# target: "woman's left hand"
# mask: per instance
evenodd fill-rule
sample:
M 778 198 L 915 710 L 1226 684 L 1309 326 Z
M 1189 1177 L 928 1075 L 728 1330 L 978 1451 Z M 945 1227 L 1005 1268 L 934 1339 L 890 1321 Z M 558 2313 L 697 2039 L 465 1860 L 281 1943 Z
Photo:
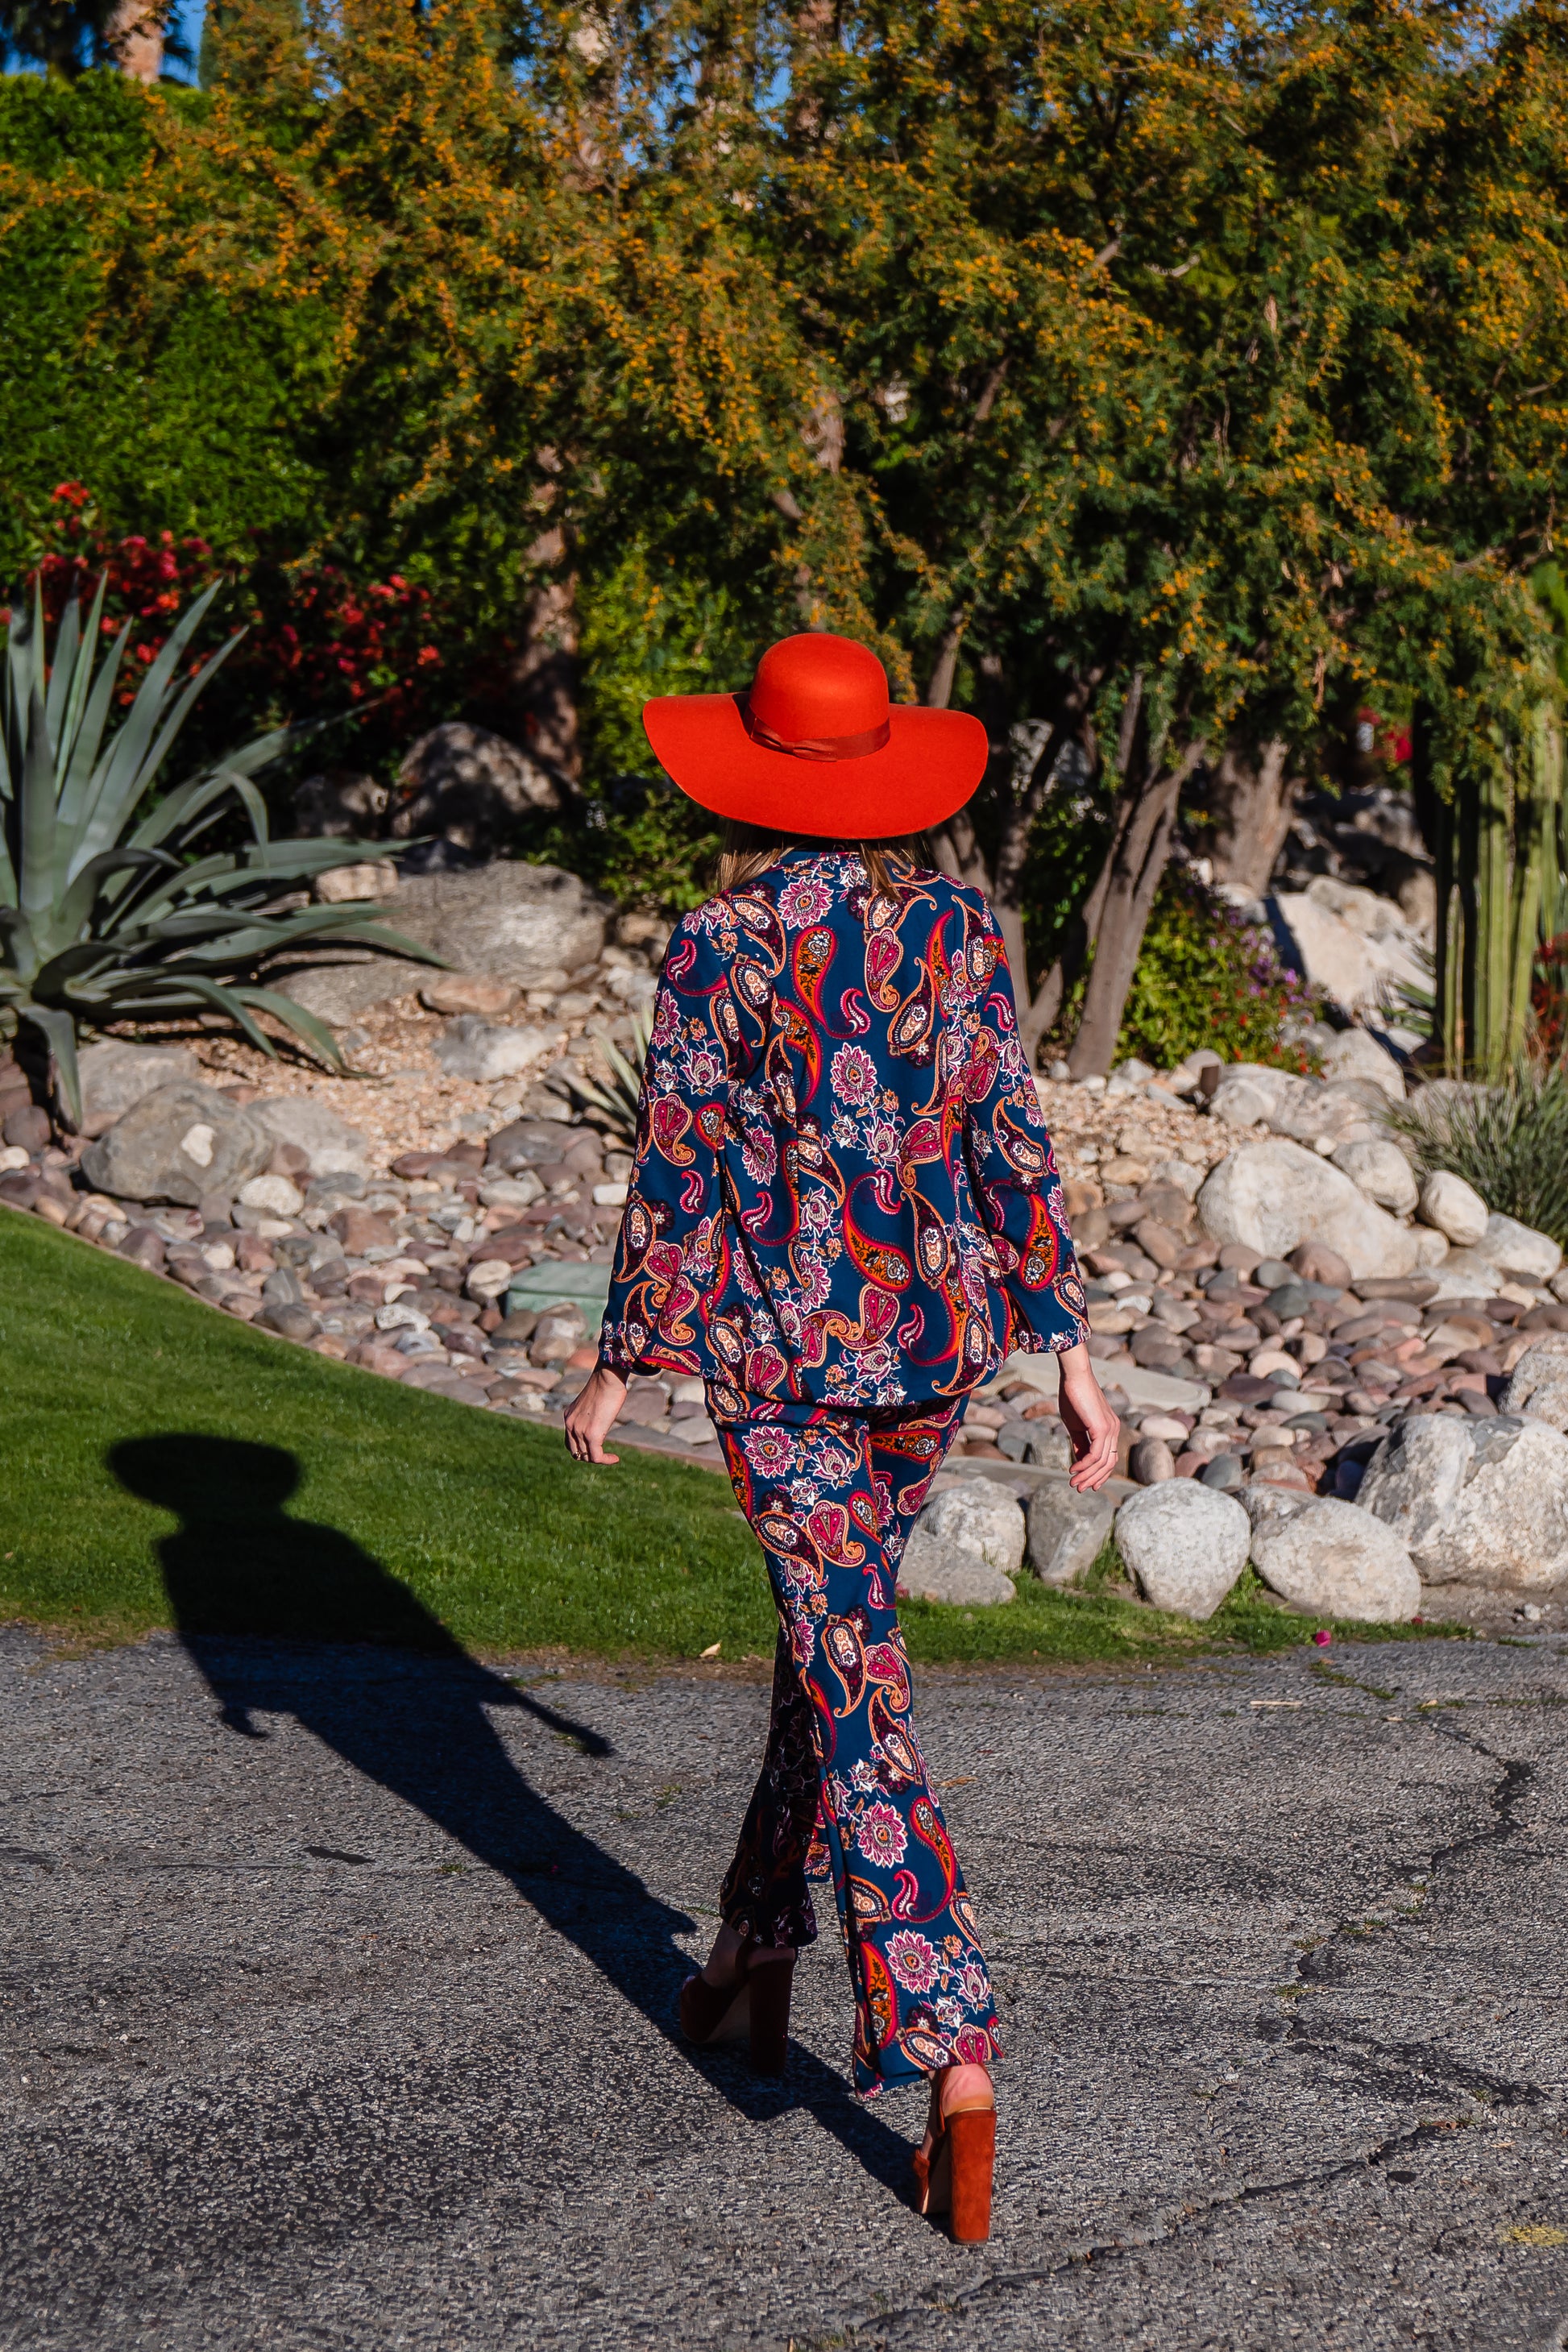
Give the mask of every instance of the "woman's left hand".
M 604 1451 L 604 1442 L 622 1409 L 627 1394 L 627 1383 L 617 1374 L 601 1362 L 565 1413 L 565 1434 L 569 1452 L 580 1462 L 616 1465 L 619 1456 Z

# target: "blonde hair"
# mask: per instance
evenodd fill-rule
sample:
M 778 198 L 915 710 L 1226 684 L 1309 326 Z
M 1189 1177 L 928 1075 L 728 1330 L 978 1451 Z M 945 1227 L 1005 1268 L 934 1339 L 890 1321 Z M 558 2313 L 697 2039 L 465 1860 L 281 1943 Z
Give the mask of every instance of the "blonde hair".
M 729 820 L 715 870 L 714 886 L 720 895 L 743 887 L 773 864 L 784 851 L 795 846 L 851 853 L 860 859 L 874 891 L 879 896 L 891 894 L 911 869 L 932 863 L 924 835 L 911 835 L 877 840 L 810 840 L 797 843 L 791 837 L 736 820 Z

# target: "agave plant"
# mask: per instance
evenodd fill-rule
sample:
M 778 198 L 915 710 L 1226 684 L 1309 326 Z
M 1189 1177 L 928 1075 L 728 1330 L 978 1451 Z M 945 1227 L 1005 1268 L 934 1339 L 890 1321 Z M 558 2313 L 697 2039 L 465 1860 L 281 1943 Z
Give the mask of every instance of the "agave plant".
M 53 1052 L 60 1091 L 73 1120 L 81 1118 L 76 1045 L 78 1024 L 161 1020 L 214 1009 L 228 1015 L 267 1054 L 276 1049 L 255 1016 L 265 1011 L 335 1066 L 342 1060 L 331 1029 L 286 996 L 251 978 L 263 959 L 331 936 L 439 963 L 429 950 L 366 918 L 361 906 L 278 907 L 284 892 L 335 866 L 391 855 L 394 844 L 269 839 L 265 804 L 252 779 L 295 738 L 287 727 L 258 738 L 168 791 L 142 811 L 195 701 L 238 641 L 238 632 L 189 679 L 180 680 L 181 661 L 216 590 L 209 588 L 176 624 L 118 724 L 112 724 L 118 678 L 130 632 L 121 632 L 97 664 L 104 591 L 101 581 L 84 627 L 75 601 L 65 611 L 47 662 L 41 604 L 11 614 L 0 730 L 0 1004 L 35 1026 Z M 251 834 L 241 849 L 202 852 L 201 839 L 238 804 Z
M 651 1015 L 641 1012 L 631 1015 L 633 1051 L 629 1059 L 607 1038 L 600 1038 L 600 1049 L 611 1073 L 608 1086 L 577 1074 L 554 1073 L 547 1081 L 555 1091 L 582 1101 L 629 1145 L 635 1145 L 643 1071 L 651 1035 Z

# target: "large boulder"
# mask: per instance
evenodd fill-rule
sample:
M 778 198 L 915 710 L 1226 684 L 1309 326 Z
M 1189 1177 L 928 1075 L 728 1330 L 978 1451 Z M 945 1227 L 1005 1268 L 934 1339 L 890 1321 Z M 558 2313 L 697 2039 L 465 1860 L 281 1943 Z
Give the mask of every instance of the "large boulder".
M 613 909 L 576 876 L 549 866 L 501 860 L 475 869 L 404 877 L 395 905 L 395 928 L 437 953 L 456 970 L 506 980 L 521 989 L 553 983 L 595 962 L 602 954 Z M 331 1022 L 351 1021 L 370 1005 L 410 992 L 431 978 L 430 967 L 389 955 L 345 947 L 326 949 L 300 961 L 278 984 L 297 1002 Z
M 1563 1251 L 1551 1237 L 1495 1211 L 1489 1215 L 1485 1233 L 1478 1245 L 1478 1254 L 1503 1272 L 1544 1285 L 1563 1264 Z
M 305 778 L 294 791 L 293 804 L 297 834 L 303 837 L 374 839 L 379 835 L 390 796 L 387 787 L 367 773 L 336 768 Z
M 1472 1248 L 1480 1244 L 1487 1231 L 1489 1212 L 1484 1200 L 1466 1181 L 1449 1170 L 1436 1170 L 1428 1173 L 1420 1187 L 1419 1204 L 1421 1216 L 1428 1225 L 1444 1234 L 1451 1244 L 1458 1248 Z
M 205 1196 L 234 1197 L 247 1180 L 264 1171 L 272 1155 L 275 1139 L 260 1120 L 226 1096 L 198 1085 L 179 1082 L 145 1096 L 82 1153 L 82 1169 L 93 1189 L 113 1197 L 145 1203 L 168 1202 L 194 1208 Z
M 970 1552 L 1006 1577 L 1015 1577 L 1022 1568 L 1026 1544 L 1026 1522 L 1019 1503 L 1006 1488 L 984 1478 L 967 1480 L 930 1498 L 916 1521 L 916 1528 L 939 1544 Z
M 1542 1421 L 1559 1432 L 1568 1433 L 1568 1332 L 1545 1332 L 1535 1337 L 1527 1351 L 1516 1363 L 1501 1399 L 1501 1412 L 1510 1415 L 1526 1414 Z
M 1016 1598 L 1014 1580 L 974 1551 L 938 1539 L 917 1526 L 910 1532 L 897 1572 L 899 1591 L 914 1598 L 966 1607 L 1004 1605 Z
M 1111 1532 L 1115 1511 L 1114 1498 L 1102 1490 L 1079 1493 L 1063 1479 L 1052 1479 L 1037 1486 L 1027 1504 L 1027 1556 L 1037 1577 L 1045 1584 L 1059 1589 L 1072 1585 L 1092 1566 Z
M 559 813 L 564 802 L 557 782 L 523 751 L 499 734 L 462 721 L 447 721 L 430 730 L 411 747 L 399 770 L 400 802 L 388 828 L 393 836 L 407 840 L 436 835 L 477 856 L 489 857 L 507 842 L 522 819 L 537 813 Z
M 1155 1606 L 1204 1622 L 1222 1604 L 1247 1564 L 1250 1534 L 1247 1514 L 1233 1497 L 1185 1477 L 1151 1486 L 1122 1502 L 1115 1517 L 1115 1538 L 1121 1556 L 1146 1599 Z
M 366 1176 L 372 1171 L 373 1157 L 367 1136 L 318 1099 L 308 1096 L 260 1099 L 253 1106 L 254 1113 L 276 1141 L 295 1146 L 305 1153 L 311 1178 L 342 1172 Z
M 1377 1140 L 1384 1138 L 1387 1097 L 1383 1088 L 1363 1076 L 1331 1081 L 1301 1080 L 1266 1123 L 1276 1132 L 1313 1148 Z
M 1377 1018 L 1391 985 L 1421 986 L 1431 979 L 1417 941 L 1397 906 L 1375 894 L 1322 877 L 1301 893 L 1280 893 L 1272 903 L 1276 931 L 1286 934 L 1281 942 L 1304 977 L 1347 1012 Z
M 1301 1146 L 1282 1138 L 1243 1145 L 1215 1168 L 1198 1196 L 1198 1215 L 1205 1232 L 1215 1241 L 1243 1244 L 1271 1259 L 1284 1258 L 1306 1241 L 1323 1242 L 1347 1263 L 1352 1276 L 1405 1276 L 1415 1269 L 1418 1247 L 1410 1232 L 1371 1201 L 1347 1175 Z
M 1321 1053 L 1321 1066 L 1326 1082 L 1367 1081 L 1390 1100 L 1402 1101 L 1405 1093 L 1404 1075 L 1394 1057 L 1363 1029 L 1352 1027 L 1342 1032 Z
M 1367 1623 L 1405 1622 L 1420 1607 L 1420 1580 L 1406 1546 L 1390 1525 L 1350 1502 L 1303 1496 L 1300 1509 L 1261 1515 L 1254 1520 L 1250 1555 L 1263 1580 L 1294 1610 Z
M 1419 1191 L 1409 1160 L 1393 1141 L 1382 1139 L 1345 1142 L 1338 1146 L 1331 1156 L 1332 1164 L 1345 1174 L 1374 1202 L 1399 1217 L 1408 1215 L 1416 1206 Z
M 81 1135 L 89 1140 L 100 1137 L 143 1097 L 175 1083 L 200 1084 L 201 1071 L 195 1055 L 184 1048 L 141 1045 L 126 1040 L 109 1040 L 81 1047 L 78 1058 L 82 1100 Z
M 1366 1509 L 1393 1528 L 1407 1548 L 1424 1582 L 1462 1583 L 1501 1591 L 1548 1591 L 1568 1578 L 1568 1438 L 1541 1420 L 1510 1414 L 1476 1420 L 1430 1413 L 1405 1419 L 1373 1454 L 1358 1492 L 1356 1507 Z

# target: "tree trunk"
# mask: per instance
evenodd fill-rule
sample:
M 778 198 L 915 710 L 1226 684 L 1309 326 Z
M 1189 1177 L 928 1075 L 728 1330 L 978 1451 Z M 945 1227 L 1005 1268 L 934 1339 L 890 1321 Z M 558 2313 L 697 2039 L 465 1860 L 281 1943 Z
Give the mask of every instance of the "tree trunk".
M 1202 756 L 1203 744 L 1190 741 L 1173 763 L 1165 763 L 1163 742 L 1152 762 L 1156 773 L 1150 781 L 1142 755 L 1134 758 L 1119 800 L 1110 847 L 1092 899 L 1098 897 L 1097 919 L 1092 930 L 1094 955 L 1079 1027 L 1068 1060 L 1074 1079 L 1108 1072 L 1153 900 L 1166 864 L 1182 788 Z
M 1209 804 L 1215 822 L 1205 845 L 1209 847 L 1215 878 L 1259 898 L 1264 895 L 1289 829 L 1300 779 L 1289 772 L 1288 745 L 1277 737 L 1257 746 L 1236 739 L 1227 743 L 1210 782 Z
M 1017 1004 L 1020 1042 L 1031 1065 L 1039 1042 L 1056 1017 L 1061 996 L 1059 961 L 1039 992 L 1030 988 L 1023 890 L 1031 832 L 1043 806 L 1061 750 L 1082 732 L 1104 672 L 1100 667 L 1073 681 L 1023 786 L 1016 779 L 1008 716 L 1000 693 L 1000 669 L 991 661 L 990 678 L 996 688 L 995 708 L 988 716 L 992 745 L 991 774 L 999 816 L 994 870 L 988 865 L 968 809 L 962 810 L 931 837 L 937 864 L 957 879 L 981 889 L 990 901 L 1005 947 Z M 928 705 L 944 708 L 951 694 L 963 622 L 956 616 L 944 634 L 928 688 Z M 988 661 L 981 662 L 983 677 L 988 675 Z
M 523 747 L 571 797 L 576 795 L 582 767 L 579 725 L 579 621 L 576 603 L 577 575 L 569 563 L 565 531 L 553 525 L 528 551 L 531 563 L 552 569 L 531 588 L 524 606 L 524 643 L 510 667 L 510 685 L 522 711 Z

